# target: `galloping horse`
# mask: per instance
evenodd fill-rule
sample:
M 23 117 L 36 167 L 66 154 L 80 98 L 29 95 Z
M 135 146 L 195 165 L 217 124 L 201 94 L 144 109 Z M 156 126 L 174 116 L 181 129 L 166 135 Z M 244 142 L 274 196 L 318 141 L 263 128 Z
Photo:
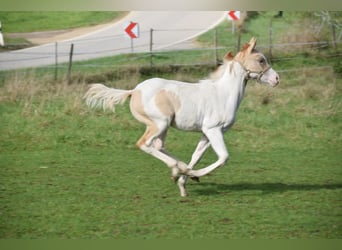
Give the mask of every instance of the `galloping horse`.
M 101 106 L 105 109 L 114 109 L 116 104 L 122 103 L 130 96 L 130 109 L 133 116 L 139 121 L 146 125 L 146 131 L 136 144 L 140 149 L 164 162 L 171 170 L 172 177 L 178 182 L 181 197 L 187 195 L 185 187 L 188 175 L 196 180 L 200 177 L 208 174 L 217 168 L 224 165 L 228 159 L 229 155 L 225 145 L 223 134 L 233 125 L 239 105 L 243 97 L 248 79 L 255 79 L 275 87 L 279 82 L 279 76 L 269 65 L 264 55 L 255 49 L 257 39 L 253 38 L 245 44 L 239 53 L 234 57 L 231 52 L 225 55 L 223 64 L 207 79 L 195 84 L 157 78 L 146 80 L 138 85 L 132 90 L 124 90 L 109 88 L 101 84 L 92 84 L 85 96 L 86 102 L 90 107 Z M 202 136 L 193 154 L 189 164 L 184 163 L 167 153 L 164 143 L 167 131 L 170 126 L 187 131 L 202 131 Z M 192 170 L 210 145 L 218 156 L 217 161 L 207 167 L 197 170 Z

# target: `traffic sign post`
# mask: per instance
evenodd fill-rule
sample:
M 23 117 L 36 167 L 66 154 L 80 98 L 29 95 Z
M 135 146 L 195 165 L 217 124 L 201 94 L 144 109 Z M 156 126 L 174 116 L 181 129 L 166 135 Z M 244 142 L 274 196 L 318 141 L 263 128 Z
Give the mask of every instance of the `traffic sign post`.
M 232 34 L 236 33 L 235 32 L 235 21 L 239 20 L 240 18 L 240 13 L 242 12 L 238 11 L 228 11 L 227 14 L 227 19 L 231 21 L 232 21 Z
M 227 19 L 230 20 L 235 21 L 240 19 L 240 11 L 228 11 L 227 14 Z
M 130 37 L 131 45 L 131 52 L 133 52 L 133 39 L 139 38 L 139 24 L 131 21 L 132 22 L 126 23 L 124 26 L 124 30 L 125 34 L 129 39 Z

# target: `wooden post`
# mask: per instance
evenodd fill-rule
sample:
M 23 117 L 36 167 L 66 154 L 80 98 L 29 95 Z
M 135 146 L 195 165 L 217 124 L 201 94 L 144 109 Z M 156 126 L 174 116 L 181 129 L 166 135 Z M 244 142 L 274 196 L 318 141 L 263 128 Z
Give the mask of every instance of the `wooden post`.
M 336 40 L 336 32 L 335 25 L 333 24 L 331 24 L 332 31 L 333 41 L 333 46 L 335 50 L 337 49 Z
M 70 52 L 69 57 L 69 61 L 68 70 L 67 79 L 69 85 L 71 82 L 71 74 L 72 60 L 73 54 L 74 44 L 71 44 Z
M 153 30 L 151 27 L 150 32 L 150 67 L 154 66 L 153 65 L 153 51 L 152 53 L 153 49 Z
M 57 80 L 58 76 L 58 45 L 56 41 L 55 43 L 55 72 L 54 77 L 55 81 Z

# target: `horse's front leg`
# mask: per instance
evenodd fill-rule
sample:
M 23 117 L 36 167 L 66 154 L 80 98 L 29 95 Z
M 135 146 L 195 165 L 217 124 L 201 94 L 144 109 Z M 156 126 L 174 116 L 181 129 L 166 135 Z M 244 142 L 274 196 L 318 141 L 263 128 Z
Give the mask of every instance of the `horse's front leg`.
M 190 163 L 189 163 L 187 168 L 191 170 L 200 160 L 210 145 L 210 143 L 207 137 L 205 136 L 203 136 L 199 142 L 192 156 Z M 178 178 L 178 183 L 177 183 L 180 190 L 180 195 L 184 197 L 187 196 L 186 187 L 185 189 L 187 179 L 187 175 L 181 175 L 179 179 Z M 198 177 L 194 177 L 193 176 L 194 180 L 198 181 Z
M 196 170 L 189 170 L 186 174 L 192 177 L 200 177 L 208 174 L 217 168 L 224 165 L 228 159 L 229 155 L 224 142 L 223 133 L 221 128 L 220 127 L 216 127 L 214 128 L 206 129 L 202 130 L 209 140 L 213 149 L 217 155 L 218 156 L 218 160 L 212 164 L 202 169 Z

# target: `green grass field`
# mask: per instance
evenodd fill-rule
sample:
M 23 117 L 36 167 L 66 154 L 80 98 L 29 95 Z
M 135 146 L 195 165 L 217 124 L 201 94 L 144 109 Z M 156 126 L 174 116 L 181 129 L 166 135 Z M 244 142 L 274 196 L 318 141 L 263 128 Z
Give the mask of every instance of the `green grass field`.
M 73 29 L 82 27 L 86 27 L 110 22 L 125 15 L 128 12 L 118 11 L 52 11 L 36 11 L 32 12 L 26 11 L 14 11 L 6 12 L 0 11 L 0 19 L 2 26 L 2 31 L 6 45 L 6 48 L 0 48 L 0 50 L 17 49 L 33 46 L 33 44 L 24 37 L 12 37 L 11 34 L 16 33 L 42 32 L 49 31 Z
M 156 238 L 218 239 L 222 238 L 341 238 L 341 232 L 341 114 L 341 80 L 335 78 L 334 73 L 311 72 L 312 76 L 285 76 L 280 86 L 274 89 L 251 82 L 247 89 L 247 94 L 239 111 L 237 123 L 226 135 L 226 141 L 231 157 L 229 163 L 210 176 L 202 178 L 201 183 L 188 183 L 190 197 L 180 199 L 177 186 L 169 179 L 169 170 L 161 162 L 139 151 L 134 145 L 145 129 L 130 116 L 127 104 L 117 110 L 115 114 L 92 111 L 85 107 L 81 98 L 86 88 L 82 84 L 69 85 L 51 82 L 47 79 L 9 78 L 2 88 L 0 111 L 1 119 L 0 163 L 1 167 L 1 238 L 125 238 L 129 239 Z M 196 133 L 182 132 L 171 129 L 167 141 L 168 150 L 187 162 L 200 136 Z M 215 160 L 215 155 L 209 150 L 199 167 L 203 167 Z M 291 82 L 301 77 L 306 78 L 299 84 Z
M 87 108 L 82 99 L 91 78 L 101 77 L 104 72 L 92 72 L 88 78 L 81 78 L 69 85 L 62 78 L 54 82 L 53 75 L 37 71 L 2 72 L 0 79 L 0 238 L 41 239 L 251 239 L 340 239 L 342 235 L 341 205 L 342 185 L 342 135 L 342 84 L 339 59 L 333 57 L 329 60 L 314 53 L 309 55 L 311 60 L 298 51 L 298 59 L 273 63 L 276 70 L 321 64 L 322 60 L 332 68 L 300 70 L 280 73 L 281 83 L 276 89 L 250 81 L 235 124 L 224 136 L 230 155 L 228 164 L 211 175 L 202 178 L 200 183 L 188 182 L 189 197 L 181 199 L 177 186 L 170 180 L 170 171 L 164 164 L 136 148 L 135 143 L 144 131 L 144 127 L 135 120 L 129 112 L 128 103 L 118 107 L 115 114 Z M 166 143 L 168 150 L 184 161 L 188 162 L 201 134 L 170 129 Z M 133 70 L 107 76 L 106 83 L 112 86 L 127 88 L 146 78 L 157 75 L 152 72 L 142 72 Z M 207 69 L 185 71 L 180 73 L 164 72 L 156 68 L 158 76 L 163 77 L 191 80 L 208 76 Z M 209 149 L 197 168 L 203 167 L 215 161 L 216 155 Z
M 26 12 L 12 12 L 0 12 L 0 17 L 2 24 L 4 33 L 29 32 L 60 30 L 89 26 L 107 22 L 111 21 L 123 14 L 123 12 L 114 12 L 106 11 L 108 12 L 90 11 L 58 11 Z

